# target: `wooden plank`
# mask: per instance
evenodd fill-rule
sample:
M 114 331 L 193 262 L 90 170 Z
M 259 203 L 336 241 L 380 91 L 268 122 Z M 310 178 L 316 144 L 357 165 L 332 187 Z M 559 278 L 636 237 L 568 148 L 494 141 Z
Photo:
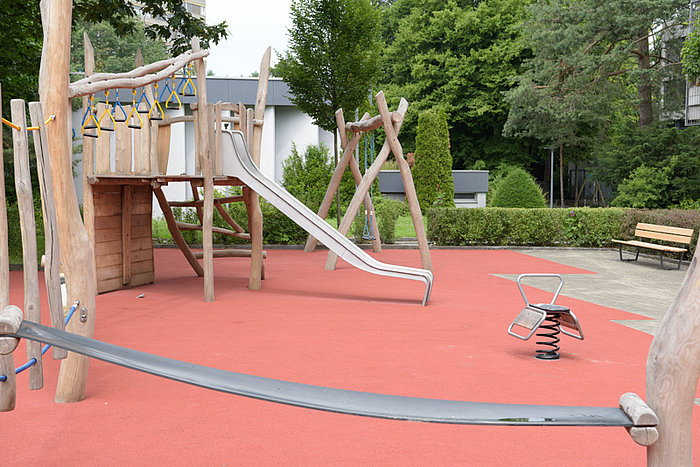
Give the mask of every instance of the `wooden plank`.
M 117 277 L 122 277 L 122 269 L 123 269 L 121 265 L 113 265 L 111 266 L 98 266 L 96 269 L 98 282 Z
M 152 229 L 150 225 L 144 226 L 134 226 L 132 223 L 131 228 L 131 234 L 132 238 L 136 239 L 141 238 L 152 238 Z M 130 218 L 133 219 L 133 216 Z
M 14 98 L 11 102 L 11 115 L 13 123 L 22 129 L 12 131 L 15 171 L 14 175 L 21 228 L 24 270 L 24 309 L 25 319 L 37 323 L 41 323 L 39 282 L 37 269 L 38 259 L 36 240 L 36 229 L 30 168 L 29 163 L 28 141 L 26 127 L 26 112 L 25 101 Z M 36 359 L 37 363 L 29 368 L 30 389 L 39 389 L 43 387 L 43 376 L 41 344 L 37 342 L 32 341 L 26 343 L 28 360 Z
M 97 268 L 113 266 L 122 264 L 122 255 L 119 253 L 97 256 Z
M 158 134 L 157 139 L 158 143 L 157 147 L 159 174 L 166 174 L 168 166 L 170 146 L 171 130 L 171 125 L 158 125 Z
M 46 137 L 46 129 L 40 103 L 32 101 L 29 105 L 32 126 L 39 127 L 39 131 L 33 132 L 33 140 L 37 158 L 38 176 L 41 195 L 45 238 L 45 272 L 44 276 L 52 327 L 61 330 L 65 329 L 64 323 L 60 276 L 60 259 L 58 231 L 56 219 L 56 208 L 53 197 L 53 185 L 49 157 L 46 151 L 48 144 Z M 68 355 L 66 350 L 54 347 L 53 352 L 54 359 L 62 359 Z
M 132 211 L 132 226 L 136 227 L 147 226 L 152 227 L 152 218 L 150 214 L 134 214 Z
M 98 230 L 120 228 L 121 224 L 121 219 L 118 213 L 117 215 L 95 217 L 95 223 L 96 231 Z
M 158 151 L 159 145 L 158 140 L 159 132 L 159 128 L 158 121 L 150 121 L 150 142 L 149 155 L 150 159 L 149 163 L 150 173 L 153 175 L 158 175 L 162 173 L 159 167 L 159 156 Z
M 138 215 L 149 214 L 150 214 L 152 210 L 152 206 L 149 199 L 149 202 L 140 202 L 133 204 L 132 209 L 132 214 Z
M 690 244 L 691 240 L 691 237 L 671 234 L 661 233 L 653 231 L 642 230 L 638 228 L 635 232 L 635 235 L 642 238 L 648 238 L 671 242 L 686 244 Z
M 115 133 L 115 172 L 118 174 L 132 174 L 132 130 L 127 126 L 127 122 L 118 123 Z M 125 112 L 128 116 L 131 110 L 131 105 L 123 106 Z
M 111 132 L 107 131 L 100 131 L 100 136 L 95 141 L 95 175 L 112 174 L 110 160 L 110 151 Z M 96 104 L 97 114 L 98 118 L 105 110 L 107 106 L 103 103 Z
M 117 215 L 121 215 L 121 207 L 120 203 L 112 204 L 114 203 L 100 203 L 96 201 L 95 208 L 95 215 L 99 217 L 104 217 Z
M 153 267 L 154 265 L 152 260 L 146 260 L 144 261 L 132 262 L 132 276 L 149 272 L 153 272 Z
M 151 237 L 147 238 L 144 237 L 140 238 L 132 238 L 131 242 L 132 244 L 132 250 L 145 250 L 153 248 L 153 241 Z
M 121 240 L 115 240 L 117 241 L 101 242 L 96 243 L 95 248 L 95 254 L 97 258 L 107 255 L 117 254 L 121 255 L 121 251 L 122 245 Z
M 692 237 L 694 230 L 692 229 L 661 225 L 643 223 L 639 222 L 636 227 L 638 229 L 650 231 L 654 231 L 663 233 L 676 234 L 676 235 Z
M 122 213 L 121 218 L 122 222 L 121 227 L 122 255 L 122 272 L 123 284 L 129 283 L 131 278 L 131 224 L 132 202 L 132 187 L 127 185 L 122 187 Z
M 86 337 L 92 337 L 94 333 L 96 284 L 93 252 L 89 237 L 83 224 L 76 197 L 71 160 L 72 148 L 70 125 L 71 117 L 68 103 L 72 0 L 53 0 L 40 2 L 41 14 L 45 32 L 39 78 L 39 93 L 45 115 L 56 115 L 55 120 L 47 127 L 49 148 L 54 186 L 54 197 L 57 208 L 57 219 L 60 239 L 70 239 L 70 242 L 61 242 L 61 266 L 66 279 L 67 292 L 70 301 L 79 300 L 84 319 L 73 319 L 67 327 L 68 331 Z M 89 365 L 88 357 L 69 352 L 68 357 L 61 362 L 55 398 L 56 402 L 74 402 L 84 399 Z
M 8 240 L 7 207 L 5 192 L 4 158 L 0 157 L 0 310 L 4 310 L 9 304 L 9 253 Z M 12 353 L 5 355 L 0 354 L 0 374 L 7 375 L 7 380 L 2 384 L 0 384 L 0 412 L 4 412 L 14 410 L 16 403 L 16 379 L 14 371 L 15 367 Z M 0 122 L 0 141 L 3 141 L 3 126 Z M 2 101 L 2 90 L 0 85 L 0 104 Z M 2 105 L 0 105 L 0 118 L 2 118 Z
M 247 127 L 247 113 L 245 105 L 240 101 L 238 105 L 239 109 L 239 120 L 238 124 L 233 127 L 243 132 L 247 142 L 248 141 L 246 129 Z
M 122 236 L 121 232 L 121 228 L 117 229 L 104 229 L 96 230 L 95 236 L 95 240 L 96 244 L 100 243 L 109 242 L 120 240 Z
M 203 276 L 204 272 L 201 266 L 192 253 L 176 224 L 177 221 L 175 219 L 165 196 L 160 187 L 154 185 L 153 190 L 154 193 L 162 211 L 169 230 L 174 240 L 193 269 L 198 276 Z

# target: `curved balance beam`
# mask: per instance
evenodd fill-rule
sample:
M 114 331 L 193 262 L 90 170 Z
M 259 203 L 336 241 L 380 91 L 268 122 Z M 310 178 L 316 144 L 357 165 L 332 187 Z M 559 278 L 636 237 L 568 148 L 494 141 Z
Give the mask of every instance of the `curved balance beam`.
M 226 371 L 158 356 L 122 347 L 47 327 L 39 324 L 23 321 L 16 332 L 7 336 L 39 341 L 110 363 L 166 378 L 209 389 L 272 402 L 318 410 L 377 418 L 450 424 L 529 426 L 584 426 L 639 427 L 620 408 L 528 405 L 472 402 L 421 398 L 379 394 L 309 385 Z

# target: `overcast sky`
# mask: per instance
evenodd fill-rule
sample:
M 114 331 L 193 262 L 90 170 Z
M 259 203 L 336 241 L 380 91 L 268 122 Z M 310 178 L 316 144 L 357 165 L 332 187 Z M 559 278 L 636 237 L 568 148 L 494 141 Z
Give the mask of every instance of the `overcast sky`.
M 291 24 L 289 17 L 290 0 L 206 0 L 206 16 L 208 25 L 224 21 L 228 22 L 229 34 L 228 39 L 211 48 L 211 53 L 207 62 L 207 68 L 214 71 L 215 76 L 227 76 L 231 77 L 248 76 L 254 71 L 258 71 L 263 53 L 268 46 L 272 46 L 272 64 L 276 63 L 276 52 L 282 52 L 286 49 L 287 39 L 286 33 Z

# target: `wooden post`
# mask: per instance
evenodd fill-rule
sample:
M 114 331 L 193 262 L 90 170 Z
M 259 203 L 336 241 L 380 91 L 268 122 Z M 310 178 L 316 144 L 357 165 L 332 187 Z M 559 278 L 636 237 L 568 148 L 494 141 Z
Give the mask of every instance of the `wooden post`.
M 647 448 L 647 461 L 649 466 L 691 466 L 693 459 L 692 446 L 691 419 L 700 371 L 700 271 L 697 244 L 696 253 L 686 274 L 684 281 L 671 307 L 662 320 L 651 345 L 647 361 L 646 388 L 647 403 L 659 418 L 657 429 L 659 436 L 658 441 Z
M 21 228 L 23 256 L 24 294 L 24 311 L 27 320 L 37 323 L 41 323 L 38 273 L 38 257 L 36 241 L 36 229 L 32 188 L 29 164 L 28 141 L 26 126 L 26 110 L 25 101 L 15 98 L 11 103 L 12 122 L 21 128 L 12 132 L 15 169 L 15 183 Z M 37 363 L 29 368 L 30 389 L 39 389 L 43 387 L 43 375 L 41 346 L 39 342 L 27 341 L 27 352 L 28 360 L 35 359 Z
M 401 174 L 406 195 L 416 233 L 423 268 L 432 271 L 432 263 L 426 235 L 424 225 L 422 214 L 418 200 L 410 169 L 407 162 L 404 158 L 403 151 L 397 136 L 397 132 L 393 127 L 391 114 L 390 113 L 382 90 L 376 96 L 376 100 L 380 114 L 382 117 L 386 134 L 386 139 L 396 159 Z
M 95 176 L 95 142 L 93 138 L 87 137 L 83 137 L 83 176 L 82 180 L 83 192 L 83 220 L 86 232 L 93 249 L 95 244 L 95 213 L 93 193 L 93 187 L 88 181 L 89 177 Z M 85 31 L 84 36 L 84 69 L 86 78 L 94 73 L 95 69 L 94 50 L 89 37 Z M 87 108 L 88 97 L 84 96 L 82 99 L 83 116 Z M 97 279 L 95 274 L 95 289 Z M 61 349 L 60 352 L 64 353 L 67 352 Z M 54 350 L 54 357 L 56 357 L 56 350 Z M 42 66 L 44 57 L 42 53 Z M 47 152 L 47 158 L 50 156 Z
M 377 177 L 382 166 L 391 151 L 388 141 L 385 142 L 371 167 L 367 170 L 350 203 L 345 215 L 342 220 L 338 230 L 343 236 L 347 234 L 357 213 L 373 182 Z M 337 263 L 338 256 L 330 250 L 325 267 L 326 270 L 334 270 Z M 396 111 L 404 117 L 408 108 L 408 102 L 402 98 Z M 403 122 L 403 118 L 399 121 L 392 124 L 396 134 L 400 129 Z
M 7 215 L 7 207 L 5 193 L 4 160 L 0 156 L 0 311 L 9 305 L 9 255 L 8 238 Z M 7 381 L 0 383 L 0 412 L 9 411 L 14 410 L 16 399 L 16 380 L 14 371 L 15 370 L 13 354 L 4 355 L 0 354 L 0 374 L 6 375 Z M 0 119 L 2 116 L 2 92 L 0 86 Z M 2 141 L 3 126 L 0 122 L 0 141 Z
M 41 194 L 45 236 L 45 263 L 44 274 L 51 319 L 52 327 L 60 330 L 64 330 L 64 321 L 60 277 L 60 258 L 58 232 L 56 220 L 56 208 L 53 196 L 53 185 L 49 157 L 46 151 L 48 144 L 46 137 L 46 129 L 40 103 L 32 101 L 29 105 L 32 126 L 39 127 L 39 131 L 33 132 L 33 137 L 38 166 L 40 190 Z M 64 359 L 68 355 L 66 350 L 53 346 L 53 359 Z
M 222 175 L 222 156 L 223 158 L 222 149 L 222 109 L 223 103 L 220 101 L 214 105 L 214 132 L 215 130 L 214 139 L 214 175 Z
M 91 338 L 94 332 L 96 281 L 94 257 L 91 243 L 81 218 L 72 176 L 71 156 L 72 152 L 71 129 L 71 109 L 68 97 L 72 0 L 41 0 L 44 35 L 39 83 L 39 89 L 44 115 L 56 115 L 55 119 L 47 128 L 49 150 L 54 186 L 54 197 L 57 207 L 57 222 L 59 233 L 62 265 L 65 276 L 69 301 L 80 300 L 83 319 L 73 319 L 67 327 L 67 331 Z M 69 352 L 67 359 L 62 361 L 57 385 L 56 402 L 74 402 L 84 399 L 89 365 L 88 357 Z
M 214 188 L 213 183 L 213 173 L 209 134 L 209 113 L 207 107 L 206 67 L 203 59 L 199 59 L 195 61 L 198 90 L 197 94 L 198 102 L 198 125 L 196 129 L 199 137 L 197 143 L 197 154 L 201 164 L 204 177 L 204 183 L 203 228 L 202 232 L 203 242 L 204 296 L 205 302 L 214 301 L 213 252 L 213 240 L 212 236 Z M 197 52 L 201 51 L 199 39 L 195 37 L 192 41 L 192 51 Z

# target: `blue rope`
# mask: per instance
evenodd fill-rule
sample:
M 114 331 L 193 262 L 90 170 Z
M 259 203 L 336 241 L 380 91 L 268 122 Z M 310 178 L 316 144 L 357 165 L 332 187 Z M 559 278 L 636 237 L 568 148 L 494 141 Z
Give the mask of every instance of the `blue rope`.
M 29 360 L 29 361 L 15 369 L 15 374 L 19 374 L 37 363 L 37 359 L 33 358 Z M 76 300 L 66 316 L 64 320 L 64 326 L 68 324 L 76 310 L 79 305 L 79 301 Z M 44 355 L 49 349 L 52 345 L 47 344 L 43 346 L 41 354 Z M 0 375 L 0 382 L 5 382 L 7 379 L 7 375 Z

